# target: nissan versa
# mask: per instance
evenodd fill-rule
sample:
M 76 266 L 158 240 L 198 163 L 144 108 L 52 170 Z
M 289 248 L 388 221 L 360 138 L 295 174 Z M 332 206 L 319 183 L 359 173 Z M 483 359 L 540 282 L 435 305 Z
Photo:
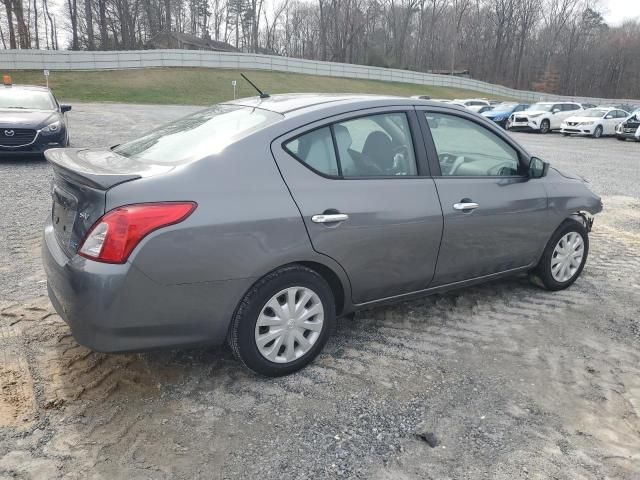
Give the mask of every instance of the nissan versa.
M 37 156 L 41 158 L 44 151 L 49 148 L 69 146 L 69 138 L 65 115 L 67 111 L 71 110 L 71 106 L 59 104 L 48 88 L 35 86 L 12 85 L 8 76 L 5 76 L 4 85 L 0 87 L 0 158 L 16 158 L 28 156 Z
M 593 215 L 603 210 L 601 201 L 580 178 L 563 173 L 532 156 L 493 123 L 462 107 L 415 99 L 372 96 L 305 95 L 274 95 L 220 104 L 181 119 L 113 149 L 51 149 L 45 153 L 54 170 L 52 211 L 44 230 L 43 255 L 51 301 L 80 343 L 98 351 L 115 352 L 228 341 L 237 357 L 252 370 L 272 377 L 296 371 L 311 361 L 323 348 L 338 316 L 376 305 L 527 272 L 550 291 L 567 288 L 578 278 L 586 262 Z

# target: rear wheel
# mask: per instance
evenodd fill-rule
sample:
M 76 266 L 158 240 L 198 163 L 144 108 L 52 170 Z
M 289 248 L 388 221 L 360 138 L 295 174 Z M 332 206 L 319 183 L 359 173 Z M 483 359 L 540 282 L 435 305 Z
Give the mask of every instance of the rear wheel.
M 603 133 L 603 129 L 602 126 L 598 125 L 594 131 L 593 136 L 595 138 L 601 138 Z
M 547 245 L 539 263 L 533 272 L 534 276 L 538 278 L 546 289 L 554 291 L 565 289 L 575 282 L 580 275 L 586 262 L 589 246 L 588 232 L 583 224 L 570 218 L 562 224 L 552 236 Z
M 540 125 L 540 133 L 545 134 L 549 133 L 550 129 L 550 121 L 546 119 L 542 121 Z
M 331 290 L 324 278 L 314 271 L 306 267 L 298 265 L 291 265 L 273 272 L 258 281 L 245 296 L 238 307 L 231 324 L 228 341 L 236 357 L 247 367 L 257 373 L 269 376 L 285 375 L 301 369 L 314 359 L 321 351 L 335 325 L 335 301 Z

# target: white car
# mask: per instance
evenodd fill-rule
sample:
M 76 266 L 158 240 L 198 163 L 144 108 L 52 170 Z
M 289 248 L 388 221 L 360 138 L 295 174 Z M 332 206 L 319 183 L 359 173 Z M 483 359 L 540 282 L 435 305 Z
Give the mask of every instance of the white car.
M 507 127 L 509 130 L 536 131 L 545 134 L 553 130 L 559 130 L 564 120 L 571 116 L 578 114 L 583 108 L 579 103 L 571 102 L 541 102 L 531 105 L 528 110 L 512 114 L 509 119 Z
M 617 126 L 623 122 L 629 115 L 629 113 L 621 109 L 606 107 L 599 107 L 586 110 L 578 115 L 572 116 L 566 119 L 561 126 L 561 133 L 566 136 L 569 135 L 587 135 L 595 138 L 599 138 L 604 135 L 615 135 Z
M 472 111 L 477 112 L 485 107 L 492 107 L 488 100 L 480 99 L 457 99 L 450 102 L 453 104 L 460 105 Z

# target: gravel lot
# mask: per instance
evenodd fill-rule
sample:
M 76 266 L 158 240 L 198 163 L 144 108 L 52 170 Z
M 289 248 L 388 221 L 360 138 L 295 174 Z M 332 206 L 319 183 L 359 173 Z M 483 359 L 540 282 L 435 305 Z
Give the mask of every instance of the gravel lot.
M 354 320 L 341 319 L 336 334 L 316 362 L 298 374 L 275 380 L 256 377 L 242 370 L 226 348 L 125 355 L 95 354 L 77 345 L 48 303 L 39 257 L 40 229 L 50 207 L 50 168 L 42 161 L 0 163 L 0 399 L 0 478 L 88 479 L 238 478 L 509 479 L 544 479 L 640 479 L 640 144 L 549 135 L 515 134 L 531 152 L 590 179 L 594 190 L 604 197 L 605 207 L 592 233 L 590 258 L 581 279 L 568 291 L 551 293 L 532 287 L 526 279 L 509 280 L 360 313 Z M 189 107 L 78 104 L 70 115 L 73 144 L 92 146 L 120 143 L 148 128 L 194 110 Z

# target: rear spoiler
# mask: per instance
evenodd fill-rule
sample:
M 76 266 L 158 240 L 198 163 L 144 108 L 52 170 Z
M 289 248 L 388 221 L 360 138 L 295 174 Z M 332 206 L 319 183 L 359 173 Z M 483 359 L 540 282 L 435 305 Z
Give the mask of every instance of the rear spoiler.
M 75 183 L 83 184 L 96 189 L 107 190 L 119 184 L 142 178 L 143 177 L 168 171 L 174 168 L 168 166 L 148 164 L 118 154 L 110 150 L 70 148 L 58 148 L 45 151 L 45 157 L 56 173 Z

